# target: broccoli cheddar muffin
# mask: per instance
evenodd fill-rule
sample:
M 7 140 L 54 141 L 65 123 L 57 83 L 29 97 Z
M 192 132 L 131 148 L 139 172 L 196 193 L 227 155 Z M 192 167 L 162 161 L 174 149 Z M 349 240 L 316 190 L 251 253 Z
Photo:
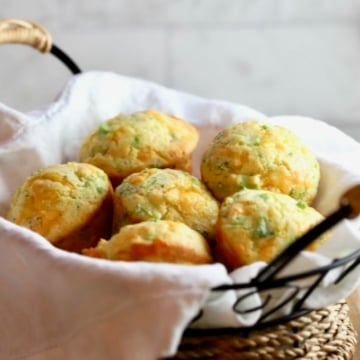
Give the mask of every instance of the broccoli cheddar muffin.
M 65 164 L 53 165 L 41 169 L 26 179 L 26 180 L 13 196 L 7 216 L 8 220 L 32 230 L 42 235 L 55 246 L 69 251 L 80 252 L 82 248 L 96 245 L 100 238 L 111 236 L 111 232 L 113 208 L 112 196 L 113 192 L 111 184 L 106 174 L 101 170 L 92 165 L 82 163 L 70 162 Z
M 199 139 L 199 134 L 196 128 L 182 119 L 153 110 L 149 110 L 130 114 L 121 114 L 104 122 L 83 141 L 80 152 L 81 161 L 90 163 L 104 170 L 110 178 L 114 186 L 118 185 L 123 179 L 132 173 L 139 171 L 145 168 L 172 168 L 184 170 L 190 172 L 192 167 L 192 154 Z
M 151 220 L 170 220 L 182 222 L 199 232 L 208 239 L 213 239 L 215 231 L 215 225 L 217 220 L 219 205 L 201 181 L 194 176 L 184 171 L 172 169 L 145 169 L 129 176 L 115 189 L 114 196 L 114 232 L 124 225 L 137 223 L 142 221 Z
M 320 166 L 315 156 L 300 140 L 297 135 L 282 126 L 270 125 L 255 121 L 245 121 L 237 124 L 220 132 L 215 138 L 203 155 L 201 163 L 201 175 L 204 182 L 218 200 L 222 200 L 243 188 L 263 189 L 286 194 L 310 204 L 316 195 L 320 178 Z
M 323 216 L 315 209 L 307 205 L 304 201 L 296 200 L 287 195 L 263 190 L 244 189 L 227 198 L 221 205 L 217 227 L 216 242 L 217 254 L 227 267 L 231 269 L 258 261 L 270 261 L 289 245 L 312 227 L 323 220 Z M 328 237 L 328 232 L 319 238 L 309 246 L 308 250 L 313 250 Z
M 134 261 L 165 262 L 181 264 L 202 264 L 211 263 L 212 259 L 207 242 L 200 234 L 182 223 L 164 220 L 157 221 L 147 221 L 137 224 L 124 226 L 117 234 L 113 235 L 109 241 L 101 240 L 95 248 L 84 249 L 83 254 L 88 256 L 113 260 Z

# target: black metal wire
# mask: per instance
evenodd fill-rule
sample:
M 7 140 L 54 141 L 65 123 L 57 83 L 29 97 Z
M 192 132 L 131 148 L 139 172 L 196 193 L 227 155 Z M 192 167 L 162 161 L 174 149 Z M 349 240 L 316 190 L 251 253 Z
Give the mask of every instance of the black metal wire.
M 257 311 L 264 311 L 258 321 L 254 325 L 233 328 L 229 327 L 210 328 L 199 329 L 188 327 L 185 332 L 185 335 L 205 335 L 236 334 L 243 335 L 252 331 L 283 324 L 287 322 L 312 312 L 314 309 L 304 307 L 305 301 L 311 294 L 314 290 L 318 288 L 325 276 L 333 269 L 345 267 L 337 279 L 334 280 L 334 284 L 339 283 L 338 278 L 342 280 L 350 273 L 349 267 L 353 270 L 360 262 L 360 248 L 352 253 L 340 259 L 335 259 L 328 265 L 300 273 L 280 278 L 274 278 L 264 282 L 258 282 L 257 278 L 247 283 L 223 285 L 212 289 L 212 291 L 221 292 L 232 290 L 241 290 L 242 294 L 236 301 L 233 307 L 234 313 L 241 314 L 245 314 Z M 245 310 L 240 308 L 239 304 L 257 292 L 261 295 L 261 293 L 265 292 L 264 298 L 262 304 Z M 293 292 L 280 302 L 273 306 L 269 305 L 274 293 L 277 289 L 293 289 Z M 281 315 L 271 318 L 271 316 L 283 306 L 287 306 L 290 301 L 294 301 L 289 313 L 285 315 Z M 300 281 L 317 275 L 314 281 L 305 286 L 296 283 L 296 281 Z M 203 314 L 202 311 L 192 322 L 199 320 Z M 250 290 L 246 295 L 242 292 L 246 289 Z
M 271 279 L 271 281 L 259 282 L 259 278 L 255 278 L 248 283 L 241 283 L 221 285 L 213 288 L 210 290 L 215 291 L 238 290 L 242 289 L 251 288 L 265 289 L 276 288 L 283 286 L 294 281 L 303 279 L 320 274 L 322 274 L 339 267 L 347 264 L 355 260 L 357 265 L 359 264 L 360 258 L 360 248 L 352 253 L 342 258 L 338 259 L 334 259 L 330 264 L 319 267 L 315 269 L 309 270 L 291 275 L 285 276 L 284 277 Z M 346 271 L 340 275 L 342 280 L 349 272 L 346 268 Z
M 70 71 L 74 74 L 78 74 L 82 72 L 78 65 L 62 50 L 54 44 L 53 43 L 50 52 L 68 67 Z
M 224 335 L 243 335 L 255 330 L 263 329 L 285 323 L 292 320 L 310 313 L 314 310 L 307 309 L 303 309 L 295 313 L 292 313 L 283 317 L 261 323 L 257 323 L 256 325 L 249 327 L 230 327 L 208 328 L 187 328 L 184 332 L 184 336 Z
M 185 333 L 190 335 L 219 334 L 232 334 L 237 333 L 242 334 L 256 329 L 260 329 L 284 323 L 296 318 L 304 315 L 314 310 L 305 307 L 306 299 L 320 286 L 322 281 L 329 272 L 334 269 L 339 268 L 339 274 L 333 282 L 336 285 L 342 280 L 356 267 L 360 264 L 360 248 L 349 255 L 334 260 L 330 264 L 326 265 L 294 274 L 278 277 L 280 271 L 314 240 L 342 220 L 353 215 L 353 210 L 349 204 L 343 203 L 339 208 L 314 227 L 288 247 L 264 268 L 259 273 L 256 277 L 246 283 L 239 283 L 222 285 L 212 288 L 211 291 L 220 292 L 224 292 L 230 290 L 242 290 L 241 295 L 236 301 L 233 307 L 233 311 L 238 314 L 250 313 L 259 310 L 263 312 L 256 324 L 249 327 L 230 328 L 226 327 L 211 329 L 198 329 L 188 328 Z M 262 296 L 262 302 L 260 306 L 254 306 L 245 310 L 241 308 L 240 304 L 257 292 Z M 288 296 L 279 303 L 271 304 L 271 300 L 279 289 L 289 290 L 294 289 Z M 287 305 L 291 305 L 289 314 L 272 317 L 281 307 Z M 301 282 L 305 279 L 308 279 L 306 283 Z M 244 289 L 248 291 L 244 295 Z
M 317 225 L 311 229 L 288 247 L 278 256 L 272 261 L 263 269 L 259 273 L 257 277 L 257 281 L 262 282 L 269 280 L 277 274 L 290 262 L 304 249 L 308 246 L 317 238 L 323 234 L 332 227 L 345 218 L 351 215 L 354 212 L 349 204 L 342 204 L 339 209 L 334 212 Z

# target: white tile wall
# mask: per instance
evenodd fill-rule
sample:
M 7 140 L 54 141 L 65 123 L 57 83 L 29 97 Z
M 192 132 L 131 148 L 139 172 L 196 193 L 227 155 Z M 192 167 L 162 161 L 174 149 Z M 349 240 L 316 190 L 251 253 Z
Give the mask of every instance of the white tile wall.
M 133 29 L 126 28 L 122 29 L 114 29 L 110 31 L 96 30 L 79 31 L 74 33 L 65 32 L 61 33 L 56 37 L 59 44 L 66 44 L 66 50 L 77 63 L 85 70 L 107 70 L 152 80 L 156 82 L 163 83 L 167 83 L 166 73 L 165 69 L 168 61 L 166 47 L 166 32 L 155 28 L 147 29 L 137 27 Z
M 228 99 L 232 101 L 245 103 L 269 114 L 288 113 L 292 112 L 335 120 L 356 120 L 360 109 L 360 99 L 354 93 L 360 94 L 360 44 L 357 40 L 357 30 L 355 26 L 327 27 L 316 28 L 292 27 L 285 31 L 281 28 L 230 30 L 182 30 L 174 31 L 171 43 L 172 65 L 172 82 L 180 89 L 201 94 L 206 88 L 207 96 Z
M 127 75 L 145 78 L 168 86 L 207 97 L 223 99 L 246 104 L 270 115 L 289 114 L 300 114 L 319 118 L 334 124 L 360 141 L 360 0 L 354 0 L 196 0 L 80 0 L 76 1 L 66 0 L 1 0 L 1 18 L 14 17 L 37 21 L 49 29 L 56 43 L 73 57 L 84 70 L 96 69 L 113 71 Z M 23 111 L 50 102 L 71 76 L 65 67 L 49 55 L 44 56 L 24 46 L 7 45 L 0 47 L 0 100 Z

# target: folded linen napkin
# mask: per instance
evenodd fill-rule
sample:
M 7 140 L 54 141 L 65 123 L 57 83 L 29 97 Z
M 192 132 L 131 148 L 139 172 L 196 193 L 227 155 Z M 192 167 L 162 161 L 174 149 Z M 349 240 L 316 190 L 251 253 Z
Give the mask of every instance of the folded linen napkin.
M 186 266 L 163 264 L 113 262 L 69 253 L 55 248 L 39 235 L 0 218 L 0 359 L 52 360 L 63 359 L 154 359 L 175 354 L 184 329 L 201 310 L 204 315 L 192 325 L 196 327 L 251 326 L 261 317 L 261 311 L 235 315 L 232 306 L 240 292 L 215 293 L 209 290 L 214 286 L 236 282 L 247 283 L 265 264 L 256 263 L 228 274 L 222 264 L 198 266 Z M 202 152 L 219 130 L 240 121 L 251 119 L 280 124 L 293 130 L 314 150 L 320 160 L 322 177 L 316 206 L 324 215 L 335 209 L 342 193 L 353 184 L 360 183 L 360 172 L 354 160 L 360 157 L 360 145 L 337 129 L 321 121 L 297 116 L 283 116 L 270 118 L 248 107 L 223 101 L 200 98 L 138 79 L 102 72 L 88 72 L 76 76 L 69 82 L 56 101 L 45 108 L 23 114 L 0 103 L 0 216 L 5 216 L 12 193 L 34 171 L 43 166 L 78 159 L 78 151 L 83 138 L 100 122 L 123 112 L 131 112 L 152 108 L 182 117 L 197 126 L 201 133 L 200 143 L 194 156 L 194 174 L 199 175 L 199 165 Z M 333 234 L 331 239 L 316 253 L 303 252 L 285 271 L 290 273 L 328 263 L 342 251 L 344 255 L 360 248 L 360 236 L 355 221 L 344 221 Z M 336 302 L 349 294 L 360 282 L 359 272 L 355 270 L 334 289 L 326 280 L 306 303 L 313 308 L 322 307 Z M 241 304 L 245 308 L 261 305 L 261 296 L 255 293 Z M 279 300 L 287 294 L 279 294 Z

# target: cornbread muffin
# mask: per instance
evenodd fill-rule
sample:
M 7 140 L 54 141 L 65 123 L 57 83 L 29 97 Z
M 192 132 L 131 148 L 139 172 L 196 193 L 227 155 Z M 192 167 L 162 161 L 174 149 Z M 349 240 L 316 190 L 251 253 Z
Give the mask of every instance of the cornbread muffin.
M 107 173 L 115 187 L 128 175 L 146 168 L 173 168 L 191 172 L 192 166 L 192 154 L 199 140 L 199 134 L 197 129 L 182 119 L 153 110 L 149 110 L 128 114 L 122 114 L 104 122 L 84 140 L 80 150 L 80 161 L 90 163 L 102 169 Z
M 107 238 L 111 236 L 112 218 L 113 213 L 112 186 L 106 174 L 101 170 L 90 164 L 71 162 L 64 164 L 54 165 L 41 169 L 26 179 L 26 180 L 13 196 L 7 216 L 8 220 L 32 230 L 42 235 L 55 246 L 69 251 L 80 252 L 82 248 L 96 245 L 100 238 Z
M 84 249 L 83 254 L 88 256 L 113 260 L 136 261 L 161 262 L 165 262 L 181 264 L 204 264 L 211 263 L 212 259 L 207 242 L 200 234 L 183 223 L 166 220 L 161 220 L 157 221 L 147 221 L 137 224 L 124 226 L 117 234 L 113 235 L 109 241 L 101 240 L 95 248 Z
M 323 220 L 323 216 L 315 209 L 307 205 L 304 201 L 296 200 L 288 195 L 262 190 L 244 189 L 227 198 L 221 205 L 217 227 L 216 244 L 217 256 L 228 268 L 232 269 L 261 260 L 267 262 L 271 260 L 294 241 L 318 223 Z M 312 243 L 308 250 L 313 250 L 328 237 L 328 232 Z
M 148 220 L 170 220 L 182 222 L 186 224 L 203 235 L 207 239 L 213 239 L 215 232 L 215 226 L 217 219 L 219 208 L 219 204 L 198 178 L 184 171 L 172 169 L 160 169 L 153 168 L 140 171 L 129 176 L 115 189 L 114 196 L 114 219 L 113 223 L 115 232 L 122 226 Z
M 293 132 L 280 126 L 270 125 L 255 121 L 245 121 L 237 124 L 220 132 L 215 138 L 203 155 L 201 162 L 201 178 L 217 199 L 221 201 L 236 192 L 245 188 L 270 190 L 288 195 L 311 204 L 317 192 L 320 178 L 320 167 L 315 155 L 307 148 Z

